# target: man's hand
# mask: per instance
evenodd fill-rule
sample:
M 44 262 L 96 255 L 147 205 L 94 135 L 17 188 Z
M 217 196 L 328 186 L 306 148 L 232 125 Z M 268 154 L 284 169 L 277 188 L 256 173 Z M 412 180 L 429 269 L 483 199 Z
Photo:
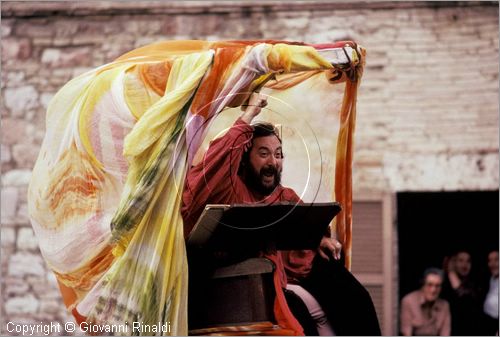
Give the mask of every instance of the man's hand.
M 248 101 L 248 106 L 241 106 L 244 111 L 242 115 L 241 114 L 241 119 L 249 125 L 253 119 L 261 112 L 261 109 L 267 105 L 267 96 L 259 93 L 253 92 Z
M 331 255 L 334 259 L 339 260 L 341 256 L 341 251 L 342 247 L 341 243 L 337 240 L 333 238 L 327 237 L 323 237 L 320 243 L 320 245 L 318 249 L 318 253 L 325 259 L 329 261 Z

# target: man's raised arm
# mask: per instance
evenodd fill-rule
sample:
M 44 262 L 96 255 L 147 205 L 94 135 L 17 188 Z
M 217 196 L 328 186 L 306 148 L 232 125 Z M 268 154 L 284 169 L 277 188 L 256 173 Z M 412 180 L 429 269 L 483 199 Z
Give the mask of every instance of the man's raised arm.
M 188 172 L 183 194 L 183 204 L 181 210 L 184 221 L 184 229 L 185 237 L 189 234 L 198 218 L 207 204 L 224 204 L 231 203 L 232 196 L 235 192 L 239 167 L 243 154 L 251 146 L 253 127 L 249 124 L 260 112 L 262 107 L 267 105 L 266 96 L 254 92 L 250 97 L 247 105 L 243 107 L 244 111 L 225 135 L 211 142 L 201 162 L 191 168 Z

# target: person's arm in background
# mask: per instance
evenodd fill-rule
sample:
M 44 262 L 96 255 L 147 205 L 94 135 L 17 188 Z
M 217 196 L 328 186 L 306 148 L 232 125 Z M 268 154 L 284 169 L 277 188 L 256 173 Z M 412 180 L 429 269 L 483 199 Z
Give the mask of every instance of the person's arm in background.
M 441 327 L 440 326 L 439 335 L 442 336 L 450 336 L 451 332 L 451 315 L 449 305 L 449 304 L 446 300 L 444 308 L 445 314 L 445 318 L 443 323 Z
M 411 336 L 412 334 L 412 317 L 410 305 L 408 302 L 406 297 L 404 297 L 401 303 L 400 320 L 400 331 L 403 336 Z
M 450 283 L 452 289 L 456 290 L 460 287 L 462 283 L 455 270 L 455 259 L 456 258 L 452 257 L 450 259 L 447 267 L 448 271 L 448 279 Z

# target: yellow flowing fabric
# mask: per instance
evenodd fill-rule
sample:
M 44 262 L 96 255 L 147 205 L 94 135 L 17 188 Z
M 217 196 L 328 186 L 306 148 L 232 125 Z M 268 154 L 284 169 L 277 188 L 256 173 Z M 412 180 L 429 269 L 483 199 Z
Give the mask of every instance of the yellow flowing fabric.
M 38 159 L 34 167 L 29 189 L 29 211 L 32 224 L 39 241 L 42 254 L 57 278 L 65 304 L 79 322 L 91 322 L 95 324 L 130 324 L 135 321 L 150 325 L 168 324 L 168 331 L 133 331 L 131 325 L 124 335 L 187 335 L 187 264 L 180 207 L 182 190 L 187 168 L 192 164 L 213 120 L 227 107 L 237 107 L 245 101 L 253 90 L 263 87 L 271 93 L 285 95 L 307 81 L 321 81 L 333 86 L 345 83 L 342 106 L 335 111 L 325 108 L 324 114 L 329 114 L 339 121 L 335 134 L 334 171 L 328 173 L 335 179 L 329 187 L 335 199 L 345 205 L 342 214 L 336 218 L 335 229 L 346 250 L 349 264 L 351 223 L 351 172 L 356 93 L 364 62 L 364 50 L 352 42 L 318 45 L 308 45 L 283 41 L 169 41 L 146 46 L 127 53 L 113 62 L 88 72 L 70 81 L 55 95 L 47 110 L 46 133 Z M 348 53 L 348 63 L 334 64 L 328 60 L 328 51 L 333 49 Z

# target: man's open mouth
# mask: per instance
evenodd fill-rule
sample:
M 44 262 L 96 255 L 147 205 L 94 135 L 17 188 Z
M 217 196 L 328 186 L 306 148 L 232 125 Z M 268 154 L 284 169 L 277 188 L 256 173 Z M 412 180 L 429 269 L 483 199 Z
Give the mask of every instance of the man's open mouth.
M 276 173 L 276 169 L 272 168 L 266 168 L 268 169 L 263 169 L 261 172 L 261 176 L 264 183 L 273 183 L 275 179 Z

